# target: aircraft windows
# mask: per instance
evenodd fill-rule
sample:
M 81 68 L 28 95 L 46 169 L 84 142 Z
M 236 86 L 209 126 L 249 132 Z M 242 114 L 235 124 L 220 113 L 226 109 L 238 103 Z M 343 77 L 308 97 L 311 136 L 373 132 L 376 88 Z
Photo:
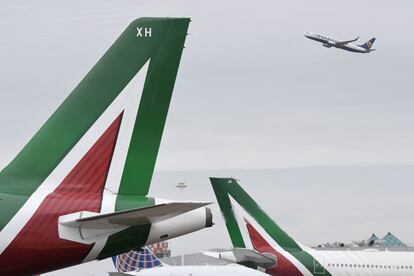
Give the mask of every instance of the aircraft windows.
M 404 269 L 408 270 L 408 269 L 412 270 L 414 266 L 410 265 L 411 266 L 405 265 L 397 265 L 399 266 L 393 265 L 381 265 L 375 264 L 377 265 L 371 264 L 348 264 L 340 263 L 342 264 L 336 263 L 328 263 L 327 266 L 330 267 L 340 267 L 359 268 L 363 268 L 390 269 Z

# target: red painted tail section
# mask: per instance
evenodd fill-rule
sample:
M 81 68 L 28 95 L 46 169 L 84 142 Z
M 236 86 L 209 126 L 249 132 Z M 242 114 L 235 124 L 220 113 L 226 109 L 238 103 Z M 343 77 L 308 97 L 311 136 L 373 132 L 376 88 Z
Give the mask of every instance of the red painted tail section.
M 28 222 L 12 242 L 0 256 L 0 275 L 33 275 L 81 263 L 93 246 L 60 239 L 58 235 L 58 220 L 59 216 L 85 210 L 93 212 L 99 212 L 101 207 L 102 195 L 116 142 L 122 118 L 122 113 L 117 118 L 91 148 L 54 191 L 47 196 Z
M 303 274 L 297 269 L 293 263 L 289 261 L 286 257 L 270 245 L 250 223 L 246 221 L 246 226 L 248 230 L 251 241 L 253 245 L 254 249 L 261 253 L 271 253 L 277 257 L 277 263 L 276 267 L 266 270 L 266 273 L 273 275 L 282 276 L 286 275 L 291 276 L 303 276 Z

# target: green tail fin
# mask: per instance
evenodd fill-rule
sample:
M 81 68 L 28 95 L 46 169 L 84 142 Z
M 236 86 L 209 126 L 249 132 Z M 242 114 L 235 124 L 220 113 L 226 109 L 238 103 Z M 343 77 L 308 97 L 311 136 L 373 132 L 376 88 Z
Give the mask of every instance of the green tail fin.
M 146 46 L 148 50 L 152 50 L 151 55 L 151 61 L 139 109 L 125 166 L 119 193 L 124 194 L 146 195 L 148 192 L 157 156 L 165 123 L 181 57 L 190 19 L 165 19 L 165 21 L 155 20 L 147 20 L 139 25 L 152 28 L 153 32 L 151 39 L 156 39 L 155 48 L 151 45 Z M 159 28 L 159 35 L 157 32 Z
M 140 90 L 141 98 L 137 100 L 135 115 L 132 120 L 127 152 L 122 165 L 119 169 L 122 174 L 119 188 L 116 192 L 122 195 L 147 195 L 150 184 L 178 69 L 190 20 L 186 18 L 141 18 L 132 22 L 99 61 L 8 166 L 0 172 L 0 194 L 17 195 L 17 199 L 10 200 L 4 199 L 0 201 L 0 209 L 10 210 L 7 215 L 3 214 L 0 219 L 0 230 L 32 193 L 36 191 L 61 162 L 75 149 L 79 141 L 83 139 L 113 107 L 115 102 L 120 105 L 117 115 L 123 114 L 122 103 L 126 106 L 132 98 L 120 99 L 124 92 L 131 84 L 139 73 L 144 71 Z M 122 124 L 127 120 L 124 113 Z
M 283 256 L 289 254 L 303 265 L 303 269 L 307 269 L 312 275 L 323 275 L 330 276 L 331 274 L 323 267 L 319 261 L 313 258 L 303 247 L 294 240 L 273 221 L 261 208 L 240 186 L 234 178 L 210 178 L 213 188 L 221 210 L 225 219 L 227 229 L 231 238 L 234 247 L 244 247 L 243 238 L 232 206 L 230 200 L 230 196 L 251 216 L 262 229 L 273 241 L 270 242 L 253 228 L 249 222 L 244 223 L 248 231 L 252 244 L 256 247 L 260 247 L 260 245 L 266 245 L 264 251 L 269 250 L 282 257 L 277 261 L 293 267 L 294 265 Z M 281 254 L 277 248 L 269 249 L 268 246 L 275 243 L 283 249 L 285 253 Z M 298 274 L 291 275 L 302 275 L 299 271 L 295 270 Z
M 238 239 L 242 239 L 241 232 L 236 220 L 229 196 L 230 196 L 239 204 L 243 207 L 250 216 L 254 218 L 257 222 L 276 243 L 287 251 L 302 251 L 301 247 L 284 231 L 264 212 L 261 208 L 240 186 L 234 178 L 210 178 L 211 183 L 213 188 L 221 210 L 225 218 L 227 229 L 235 247 L 244 246 Z

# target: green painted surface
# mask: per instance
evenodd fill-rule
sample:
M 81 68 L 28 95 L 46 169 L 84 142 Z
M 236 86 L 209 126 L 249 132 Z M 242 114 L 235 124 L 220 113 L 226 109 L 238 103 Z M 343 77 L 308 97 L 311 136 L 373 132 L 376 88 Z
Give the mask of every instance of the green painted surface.
M 327 271 L 325 269 L 322 264 L 321 264 L 315 259 L 307 252 L 302 250 L 303 251 L 293 251 L 295 252 L 288 251 L 288 252 L 303 264 L 312 274 L 313 275 L 321 275 L 330 276 L 331 274 Z
M 110 236 L 107 241 L 103 250 L 100 254 L 99 259 L 105 258 L 111 256 L 133 249 L 141 247 L 144 245 L 147 239 L 149 232 L 151 228 L 151 224 L 137 227 L 131 227 L 125 230 Z M 125 196 L 121 195 L 117 197 L 117 202 L 118 202 L 116 211 L 120 211 L 127 210 L 144 207 L 148 206 L 155 205 L 155 199 L 153 198 L 142 196 Z M 130 247 L 132 243 L 133 247 Z
M 136 121 L 119 191 L 120 195 L 147 195 L 152 177 L 158 151 L 167 115 L 172 94 L 179 64 L 190 20 L 188 19 L 174 19 L 176 20 L 146 22 L 145 26 L 152 28 L 153 32 L 151 39 L 157 42 L 152 51 L 151 61 Z
M 223 190 L 223 188 L 220 184 L 218 179 L 214 178 L 210 178 L 215 195 L 217 199 L 220 209 L 225 220 L 226 226 L 234 248 L 244 248 L 246 247 L 239 227 L 235 217 L 235 215 L 227 192 Z
M 293 251 L 301 251 L 300 246 L 268 216 L 252 198 L 238 185 L 235 179 L 229 178 L 211 178 L 212 185 L 222 187 L 222 189 L 228 193 L 250 214 L 279 245 L 286 250 Z
M 141 18 L 131 23 L 112 46 L 49 119 L 19 153 L 11 163 L 0 172 L 0 192 L 2 196 L 0 202 L 0 231 L 6 225 L 27 200 L 92 125 L 148 60 L 151 59 L 149 66 L 147 77 L 130 148 L 120 190 L 123 195 L 145 195 L 148 191 L 165 120 L 190 19 L 158 18 Z M 138 37 L 137 28 L 151 28 L 151 37 Z M 123 205 L 117 201 L 117 205 Z
M 127 251 L 142 247 L 145 243 L 149 234 L 151 227 L 150 223 L 149 225 L 136 226 L 128 228 L 111 236 L 111 237 L 107 242 L 98 257 L 98 259 L 102 259 L 117 255 Z
M 144 207 L 155 205 L 155 200 L 154 198 L 142 196 L 118 195 L 117 200 L 117 209 L 114 211 L 122 211 L 127 210 Z
M 227 203 L 223 204 L 224 193 L 228 194 L 242 206 L 263 228 L 270 237 L 285 250 L 295 257 L 299 261 L 314 275 L 324 275 L 328 276 L 331 274 L 325 270 L 322 265 L 307 252 L 302 250 L 300 246 L 284 231 L 280 228 L 240 186 L 234 178 L 210 178 L 214 190 L 216 194 L 218 193 L 220 197 L 217 197 L 220 207 L 228 208 Z M 234 232 L 234 225 L 232 228 L 228 228 L 228 232 Z M 234 218 L 234 214 L 227 212 L 229 214 Z M 237 231 L 240 232 L 239 228 Z M 226 218 L 227 223 L 228 218 Z

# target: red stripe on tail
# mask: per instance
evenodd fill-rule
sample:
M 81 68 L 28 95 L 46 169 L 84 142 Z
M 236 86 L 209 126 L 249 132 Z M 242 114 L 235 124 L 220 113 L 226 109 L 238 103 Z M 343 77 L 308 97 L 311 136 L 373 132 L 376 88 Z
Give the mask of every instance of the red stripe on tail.
M 58 233 L 58 218 L 63 215 L 83 211 L 100 212 L 102 196 L 122 118 L 122 112 L 72 170 L 55 190 L 46 197 L 34 214 L 12 242 L 0 256 L 0 275 L 31 275 L 45 272 L 81 263 L 93 246 L 60 239 Z
M 271 253 L 277 257 L 277 263 L 276 267 L 266 270 L 267 274 L 280 276 L 282 275 L 297 276 L 304 276 L 293 263 L 287 259 L 284 255 L 279 252 L 266 241 L 260 234 L 250 223 L 246 221 L 246 226 L 248 230 L 251 241 L 253 245 L 254 249 L 261 253 Z

